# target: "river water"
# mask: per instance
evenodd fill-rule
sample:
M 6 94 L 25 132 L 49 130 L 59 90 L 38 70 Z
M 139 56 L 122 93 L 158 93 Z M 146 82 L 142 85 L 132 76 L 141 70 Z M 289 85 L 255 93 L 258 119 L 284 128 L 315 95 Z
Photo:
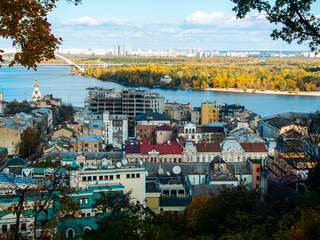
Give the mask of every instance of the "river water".
M 29 101 L 32 99 L 32 94 L 36 78 L 38 80 L 39 88 L 42 95 L 51 94 L 55 97 L 60 98 L 66 103 L 70 103 L 76 106 L 83 107 L 87 87 L 102 87 L 106 88 L 127 87 L 116 83 L 101 81 L 93 78 L 89 78 L 81 76 L 76 76 L 68 74 L 69 68 L 47 67 L 39 67 L 38 71 L 30 70 L 20 67 L 9 68 L 4 67 L 0 69 L 0 92 L 4 92 L 4 101 L 11 101 L 15 99 L 21 101 L 25 99 Z M 320 109 L 320 97 L 296 96 L 273 95 L 261 94 L 236 93 L 204 91 L 182 90 L 158 89 L 151 89 L 152 91 L 157 92 L 167 100 L 174 101 L 182 103 L 186 103 L 190 102 L 193 107 L 200 107 L 202 102 L 211 101 L 224 102 L 229 104 L 238 103 L 245 106 L 250 110 L 252 110 L 264 117 L 271 115 L 290 111 L 303 112 L 314 112 Z M 139 87 L 142 89 L 150 89 L 146 87 Z

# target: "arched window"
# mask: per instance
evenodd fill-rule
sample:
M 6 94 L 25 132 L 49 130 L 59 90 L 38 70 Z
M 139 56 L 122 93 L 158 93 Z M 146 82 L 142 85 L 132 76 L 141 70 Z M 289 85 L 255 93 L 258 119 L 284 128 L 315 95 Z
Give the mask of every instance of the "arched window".
M 84 234 L 92 230 L 91 227 L 87 226 L 83 229 L 83 232 Z
M 185 129 L 185 133 L 188 133 L 188 129 Z
M 195 129 L 192 129 L 192 133 L 195 133 Z
M 75 230 L 73 228 L 69 228 L 68 230 L 67 228 L 66 235 L 67 238 L 71 238 L 75 237 Z

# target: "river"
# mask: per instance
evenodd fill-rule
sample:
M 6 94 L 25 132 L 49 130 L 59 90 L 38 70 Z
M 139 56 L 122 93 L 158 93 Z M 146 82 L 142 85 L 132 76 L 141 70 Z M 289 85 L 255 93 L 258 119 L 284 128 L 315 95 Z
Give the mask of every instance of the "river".
M 92 78 L 88 78 L 81 76 L 76 76 L 68 74 L 69 68 L 47 67 L 39 67 L 38 71 L 30 70 L 20 67 L 9 68 L 5 67 L 0 68 L 0 92 L 4 92 L 4 101 L 11 101 L 15 99 L 21 101 L 25 99 L 31 101 L 35 80 L 37 78 L 41 95 L 51 94 L 55 97 L 60 98 L 66 103 L 70 103 L 76 106 L 83 107 L 87 87 L 102 87 L 106 88 L 127 87 L 116 83 L 102 81 Z M 271 95 L 263 94 L 236 93 L 204 91 L 184 90 L 156 89 L 151 89 L 152 91 L 157 92 L 167 100 L 174 101 L 182 103 L 186 103 L 190 102 L 193 107 L 197 107 L 201 106 L 201 102 L 210 101 L 224 102 L 229 104 L 238 103 L 245 106 L 250 110 L 252 110 L 264 117 L 271 115 L 290 111 L 303 112 L 314 112 L 320 109 L 320 97 Z M 139 87 L 142 89 L 150 89 L 146 87 Z

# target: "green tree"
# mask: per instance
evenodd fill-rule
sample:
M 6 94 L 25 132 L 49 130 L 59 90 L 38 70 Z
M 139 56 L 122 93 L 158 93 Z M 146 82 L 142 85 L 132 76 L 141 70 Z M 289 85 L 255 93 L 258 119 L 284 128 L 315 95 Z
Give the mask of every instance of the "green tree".
M 15 100 L 10 102 L 9 102 L 6 107 L 4 113 L 7 114 L 15 114 L 23 112 L 28 113 L 32 110 L 30 103 L 25 100 L 23 102 L 19 102 Z
M 74 109 L 74 107 L 70 104 L 63 104 L 59 107 L 58 107 L 55 113 L 54 119 L 55 125 L 58 125 L 65 121 L 73 121 Z
M 36 132 L 30 127 L 29 127 L 23 131 L 20 144 L 19 145 L 19 154 L 23 156 L 24 157 L 26 157 L 30 158 L 30 157 L 38 148 L 40 144 L 40 135 Z
M 320 19 L 315 16 L 311 13 L 311 6 L 317 0 L 277 0 L 273 1 L 263 0 L 230 0 L 237 5 L 232 9 L 237 13 L 237 17 L 243 18 L 252 10 L 256 10 L 266 15 L 267 20 L 272 23 L 281 24 L 282 28 L 280 30 L 274 29 L 270 36 L 274 39 L 281 39 L 290 44 L 291 42 L 296 40 L 298 44 L 301 44 L 307 42 L 311 51 L 317 51 L 320 43 Z

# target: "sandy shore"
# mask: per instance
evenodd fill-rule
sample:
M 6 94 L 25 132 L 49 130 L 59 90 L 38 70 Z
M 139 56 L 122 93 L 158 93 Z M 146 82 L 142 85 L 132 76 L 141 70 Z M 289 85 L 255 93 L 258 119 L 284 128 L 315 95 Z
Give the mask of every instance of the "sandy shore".
M 257 91 L 253 92 L 254 89 L 247 89 L 247 91 L 245 91 L 241 89 L 229 88 L 230 89 L 222 88 L 208 88 L 204 90 L 206 90 L 220 92 L 227 92 L 244 93 L 248 93 L 263 94 L 267 94 L 282 95 L 301 96 L 309 96 L 320 97 L 320 92 L 301 92 L 297 93 L 293 92 L 294 93 L 290 93 L 287 91 L 280 91 L 264 90 L 266 91 L 256 90 Z

